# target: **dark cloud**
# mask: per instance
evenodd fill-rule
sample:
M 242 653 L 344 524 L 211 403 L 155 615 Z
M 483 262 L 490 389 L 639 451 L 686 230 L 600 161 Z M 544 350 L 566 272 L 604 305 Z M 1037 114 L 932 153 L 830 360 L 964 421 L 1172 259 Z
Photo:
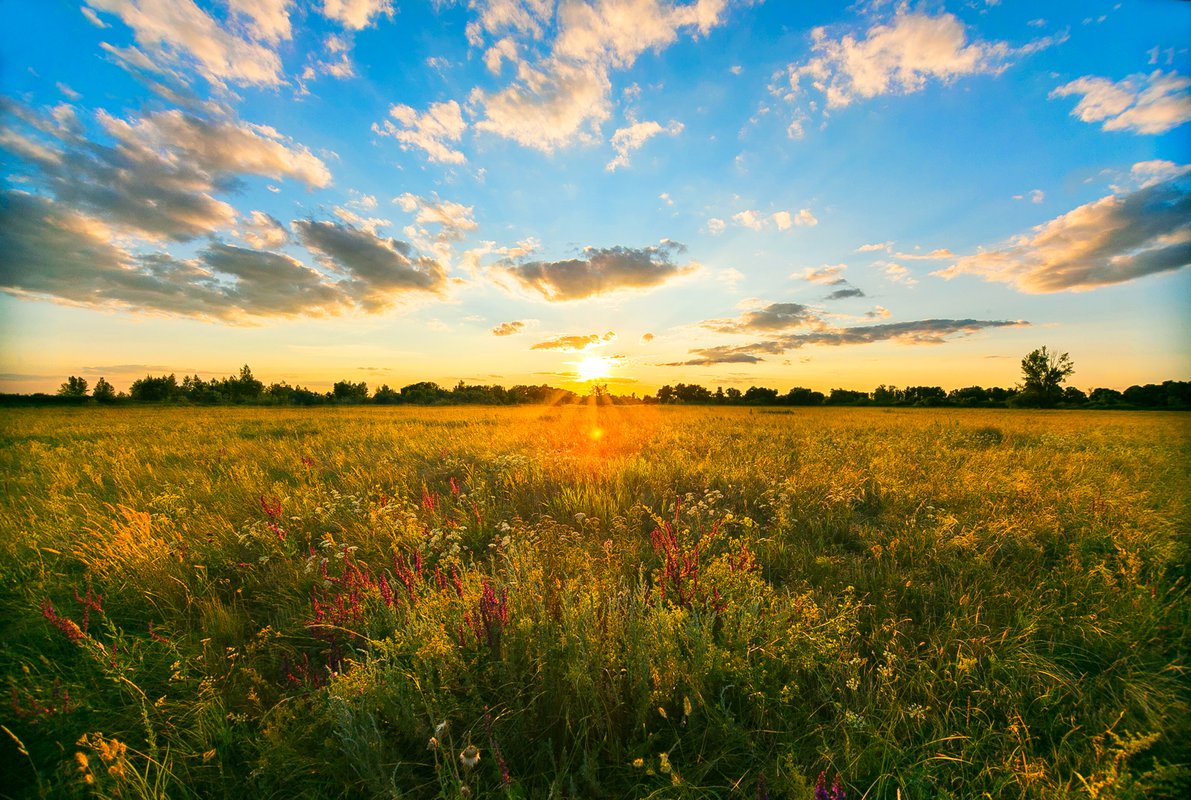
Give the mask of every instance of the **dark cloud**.
M 338 282 L 289 256 L 213 242 L 191 259 L 179 259 L 164 253 L 135 254 L 119 244 L 107 224 L 44 197 L 16 191 L 0 192 L 0 290 L 19 295 L 47 296 L 68 303 L 233 321 L 249 316 L 285 316 L 333 314 L 354 307 L 374 308 L 406 285 L 397 280 L 367 280 L 358 273 Z
M 719 348 L 708 348 L 708 349 L 697 351 L 707 354 L 701 357 L 685 361 L 664 363 L 660 366 L 706 366 L 729 363 L 757 363 L 765 360 L 757 356 L 746 353 L 732 352 L 718 353 Z
M 726 345 L 691 350 L 697 357 L 687 361 L 670 363 L 663 366 L 705 366 L 724 363 L 753 363 L 763 360 L 759 354 L 776 355 L 810 345 L 834 346 L 868 344 L 885 341 L 914 345 L 940 344 L 951 338 L 966 336 L 988 328 L 1024 326 L 1030 324 L 1024 321 L 1005 321 L 930 319 L 917 321 L 828 329 L 800 334 L 787 334 L 773 340 L 740 345 Z
M 590 348 L 604 345 L 616 339 L 616 334 L 610 331 L 604 334 L 572 335 L 560 336 L 553 339 L 534 344 L 530 349 L 539 350 L 583 351 Z
M 324 163 L 302 146 L 292 144 L 270 128 L 227 119 L 208 119 L 175 109 L 124 120 L 99 111 L 94 118 L 113 144 L 103 144 L 87 139 L 74 109 L 64 104 L 44 114 L 10 100 L 0 101 L 0 110 L 7 118 L 0 130 L 0 147 L 19 157 L 29 177 L 50 192 L 62 203 L 150 239 L 184 241 L 231 226 L 236 219 L 233 207 L 212 195 L 237 188 L 240 175 L 259 175 L 277 179 L 289 177 L 303 181 L 309 187 L 327 186 L 331 176 Z
M 837 300 L 862 297 L 866 296 L 862 290 L 856 287 L 849 286 L 849 287 L 834 291 L 827 295 L 826 300 Z
M 1084 205 L 1032 229 L 1030 233 L 1015 237 L 1002 247 L 959 258 L 953 265 L 933 273 L 949 279 L 962 274 L 974 274 L 988 281 L 1006 282 L 1025 293 L 1049 293 L 1063 291 L 1083 291 L 1191 266 L 1191 195 L 1183 178 L 1176 178 L 1126 194 L 1109 196 Z
M 536 292 L 551 302 L 576 300 L 622 290 L 643 290 L 658 286 L 673 278 L 692 272 L 697 268 L 694 264 L 678 265 L 672 259 L 686 250 L 682 244 L 667 241 L 657 246 L 637 249 L 624 247 L 586 248 L 582 258 L 552 262 L 534 261 L 518 263 L 507 260 L 499 262 L 492 267 L 497 273 L 510 277 L 523 288 Z
M 509 336 L 521 332 L 525 327 L 525 323 L 519 320 L 515 320 L 501 323 L 491 330 L 492 335 L 497 336 Z
M 349 225 L 329 221 L 297 220 L 293 226 L 303 244 L 320 255 L 320 259 L 328 267 L 350 275 L 345 288 L 364 309 L 372 311 L 387 307 L 399 295 L 410 293 L 442 294 L 448 281 L 443 266 L 434 259 L 416 254 L 408 243 L 376 235 Z
M 711 320 L 703 323 L 703 326 L 719 332 L 731 333 L 750 332 L 768 332 L 815 325 L 822 321 L 816 312 L 807 306 L 796 303 L 773 303 L 759 310 L 747 311 L 735 320 Z

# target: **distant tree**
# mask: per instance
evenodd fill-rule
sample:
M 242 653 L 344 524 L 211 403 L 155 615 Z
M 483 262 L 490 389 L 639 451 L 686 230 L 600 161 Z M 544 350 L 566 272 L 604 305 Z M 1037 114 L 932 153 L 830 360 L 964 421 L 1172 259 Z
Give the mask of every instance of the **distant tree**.
M 399 393 L 391 388 L 386 384 L 382 384 L 375 392 L 373 398 L 374 403 L 383 405 L 392 404 L 397 404 L 401 402 L 401 398 Z
M 1054 406 L 1062 397 L 1062 383 L 1075 371 L 1073 362 L 1067 353 L 1057 354 L 1051 353 L 1045 346 L 1032 352 L 1022 359 L 1023 383 L 1022 392 L 1016 400 L 1016 404 L 1044 407 Z
M 823 393 L 803 387 L 793 387 L 783 396 L 782 400 L 783 404 L 800 406 L 819 405 L 823 404 L 826 398 Z
M 349 381 L 339 381 L 334 384 L 332 394 L 334 401 L 342 403 L 359 403 L 366 402 L 368 398 L 368 388 L 365 382 L 354 383 Z
M 171 374 L 167 376 L 154 377 L 150 376 L 134 381 L 129 390 L 132 400 L 146 402 L 157 402 L 176 399 L 179 389 L 175 375 Z
M 58 396 L 74 398 L 83 398 L 87 396 L 88 386 L 88 382 L 83 378 L 75 376 L 70 376 L 67 381 L 62 384 L 57 392 Z
M 744 393 L 742 399 L 745 404 L 765 405 L 771 405 L 777 402 L 778 394 L 777 390 L 766 387 L 750 386 Z
M 725 392 L 725 396 L 726 402 L 735 404 L 741 402 L 744 393 L 739 389 L 735 387 L 729 387 Z
M 95 400 L 101 403 L 113 402 L 117 396 L 114 387 L 102 377 L 100 377 L 93 388 L 92 395 Z

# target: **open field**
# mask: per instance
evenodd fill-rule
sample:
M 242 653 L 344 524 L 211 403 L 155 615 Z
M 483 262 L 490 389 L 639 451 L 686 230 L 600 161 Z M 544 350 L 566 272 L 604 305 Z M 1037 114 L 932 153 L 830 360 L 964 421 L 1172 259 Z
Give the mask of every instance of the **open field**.
M 777 411 L 632 407 L 540 407 L 513 409 L 96 409 L 6 412 L 0 420 L 0 670 L 11 698 L 0 713 L 0 795 L 64 797 L 810 797 L 821 771 L 854 798 L 1175 798 L 1191 788 L 1188 583 L 1189 416 L 1157 413 L 817 409 Z M 459 759 L 470 744 L 480 753 L 473 769 Z

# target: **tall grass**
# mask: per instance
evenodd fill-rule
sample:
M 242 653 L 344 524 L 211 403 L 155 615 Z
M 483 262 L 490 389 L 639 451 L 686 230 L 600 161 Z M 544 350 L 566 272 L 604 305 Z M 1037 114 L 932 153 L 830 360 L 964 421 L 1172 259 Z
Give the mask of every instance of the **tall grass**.
M 599 407 L 541 409 L 107 409 L 10 411 L 0 422 L 0 670 L 10 695 L 0 732 L 1 792 L 14 797 L 812 797 L 819 774 L 855 798 L 1176 798 L 1191 789 L 1187 665 L 1188 417 L 1170 414 L 818 409 L 779 414 L 717 409 Z

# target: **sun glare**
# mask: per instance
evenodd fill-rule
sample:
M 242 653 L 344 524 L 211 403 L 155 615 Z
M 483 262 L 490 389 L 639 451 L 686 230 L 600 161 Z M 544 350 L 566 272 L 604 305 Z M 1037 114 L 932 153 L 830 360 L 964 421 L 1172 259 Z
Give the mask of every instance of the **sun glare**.
M 611 359 L 603 356 L 590 356 L 585 358 L 577 364 L 577 372 L 579 380 L 586 382 L 608 377 L 611 365 Z

